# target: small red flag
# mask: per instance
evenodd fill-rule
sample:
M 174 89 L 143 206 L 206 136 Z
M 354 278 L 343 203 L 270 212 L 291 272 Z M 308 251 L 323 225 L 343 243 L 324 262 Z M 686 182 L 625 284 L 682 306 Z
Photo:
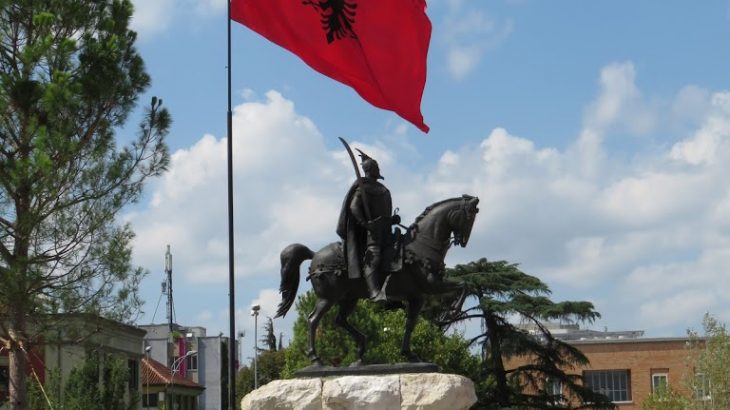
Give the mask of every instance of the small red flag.
M 352 87 L 368 102 L 378 107 L 393 111 L 425 132 L 429 130 L 420 111 L 420 105 L 426 78 L 426 63 L 431 31 L 431 24 L 425 12 L 426 0 L 231 0 L 231 18 L 297 55 L 308 65 L 323 74 Z

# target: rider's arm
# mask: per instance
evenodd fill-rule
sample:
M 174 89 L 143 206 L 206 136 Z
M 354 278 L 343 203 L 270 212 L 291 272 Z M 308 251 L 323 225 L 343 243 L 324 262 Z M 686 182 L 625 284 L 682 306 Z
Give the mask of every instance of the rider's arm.
M 359 189 L 353 194 L 352 199 L 350 203 L 350 211 L 352 215 L 358 224 L 364 227 L 368 227 L 367 219 L 365 215 L 364 209 L 364 205 L 361 197 Z

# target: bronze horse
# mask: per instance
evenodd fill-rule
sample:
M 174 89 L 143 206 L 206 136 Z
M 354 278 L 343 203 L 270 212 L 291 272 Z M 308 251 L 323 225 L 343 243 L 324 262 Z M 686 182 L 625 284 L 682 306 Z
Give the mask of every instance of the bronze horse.
M 406 231 L 403 238 L 404 256 L 401 270 L 392 273 L 386 278 L 384 289 L 389 301 L 404 302 L 407 316 L 401 352 L 411 362 L 422 361 L 410 348 L 411 335 L 424 302 L 424 295 L 429 295 L 459 292 L 459 296 L 451 306 L 452 313 L 460 312 L 465 296 L 464 285 L 443 278 L 445 255 L 452 244 L 466 247 L 478 209 L 478 198 L 466 195 L 435 203 L 427 208 Z M 347 319 L 359 299 L 367 299 L 367 287 L 363 278 L 348 279 L 341 242 L 333 242 L 315 253 L 302 244 L 290 244 L 281 253 L 281 278 L 280 291 L 282 298 L 276 317 L 284 316 L 294 302 L 300 279 L 300 265 L 304 260 L 312 259 L 309 274 L 317 299 L 315 309 L 309 316 L 309 356 L 314 365 L 323 365 L 315 349 L 316 330 L 321 318 L 335 304 L 339 304 L 339 311 L 334 322 L 348 331 L 355 340 L 358 347 L 358 360 L 350 366 L 360 365 L 365 351 L 366 339 L 362 333 L 350 324 Z

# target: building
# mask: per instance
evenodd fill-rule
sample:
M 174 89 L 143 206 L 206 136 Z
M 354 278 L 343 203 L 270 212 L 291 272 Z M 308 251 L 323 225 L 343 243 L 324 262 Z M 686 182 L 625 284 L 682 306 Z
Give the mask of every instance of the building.
M 570 323 L 561 323 L 547 322 L 540 325 L 549 330 L 554 338 L 565 341 L 584 340 L 599 340 L 622 339 L 635 339 L 644 336 L 644 330 L 614 331 L 610 331 L 606 328 L 603 330 L 581 329 L 578 324 Z M 533 335 L 540 335 L 537 325 L 531 322 L 517 326 L 522 329 Z
M 204 387 L 199 384 L 185 378 L 181 376 L 163 364 L 153 359 L 144 357 L 142 360 L 142 383 L 143 387 L 142 410 L 156 410 L 163 407 L 162 404 L 165 403 L 164 408 L 179 410 L 199 410 L 199 396 L 204 392 Z
M 62 386 L 67 380 L 72 370 L 83 363 L 90 353 L 97 354 L 102 366 L 109 357 L 121 358 L 125 361 L 131 375 L 125 394 L 125 400 L 135 400 L 141 390 L 140 375 L 140 361 L 143 356 L 143 339 L 146 332 L 139 328 L 89 314 L 64 314 L 55 316 L 44 334 L 45 341 L 38 345 L 28 352 L 29 364 L 27 383 L 38 383 L 47 384 L 50 374 L 58 372 Z M 0 353 L 0 404 L 7 400 L 8 386 L 8 356 L 6 350 Z
M 695 393 L 690 391 L 687 382 L 693 371 L 688 362 L 689 353 L 687 338 L 637 338 L 633 339 L 575 340 L 570 343 L 580 349 L 589 359 L 591 366 L 576 371 L 584 376 L 584 382 L 595 390 L 605 394 L 615 402 L 619 409 L 639 409 L 642 402 L 658 389 L 663 389 L 668 386 L 690 398 Z
M 227 387 L 224 383 L 227 379 L 227 348 L 228 338 L 221 335 L 213 336 L 208 336 L 205 328 L 197 326 L 183 326 L 173 323 L 171 332 L 169 324 L 159 324 L 143 325 L 139 327 L 147 331 L 144 342 L 150 358 L 171 368 L 176 361 L 191 351 L 197 352 L 183 360 L 178 369 L 179 375 L 204 387 L 203 391 L 198 397 L 200 410 L 216 410 L 222 408 L 227 398 Z
M 581 375 L 584 382 L 595 391 L 605 394 L 622 410 L 640 409 L 642 402 L 658 389 L 664 389 L 668 386 L 687 397 L 705 398 L 703 394 L 690 391 L 688 380 L 693 374 L 688 346 L 689 339 L 685 337 L 669 338 L 643 338 L 644 331 L 621 331 L 615 332 L 580 329 L 575 325 L 546 324 L 547 329 L 558 339 L 565 341 L 578 348 L 589 359 L 589 366 L 567 369 L 568 373 Z M 506 365 L 509 369 L 529 362 L 529 357 L 512 358 Z M 550 391 L 565 393 L 562 385 L 556 384 L 548 387 Z M 523 328 L 529 332 L 533 329 Z

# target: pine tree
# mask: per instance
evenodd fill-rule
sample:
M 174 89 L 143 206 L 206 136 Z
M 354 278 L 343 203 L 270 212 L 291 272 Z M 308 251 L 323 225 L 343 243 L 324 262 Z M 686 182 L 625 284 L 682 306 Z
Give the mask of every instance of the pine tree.
M 607 397 L 593 392 L 581 384 L 580 376 L 565 371 L 574 366 L 587 364 L 588 360 L 580 351 L 569 344 L 555 338 L 543 325 L 543 321 L 556 321 L 591 322 L 600 316 L 591 303 L 583 301 L 552 302 L 548 297 L 550 290 L 542 281 L 519 270 L 517 265 L 503 261 L 491 262 L 481 259 L 477 261 L 447 269 L 446 276 L 465 283 L 471 300 L 477 301 L 475 305 L 467 308 L 461 316 L 442 325 L 470 319 L 482 320 L 483 332 L 472 339 L 471 343 L 481 343 L 483 358 L 482 377 L 486 384 L 479 401 L 480 408 L 524 408 L 545 409 L 572 408 L 571 398 L 578 402 L 577 408 L 613 408 L 614 406 Z M 547 380 L 560 382 L 567 392 L 567 397 L 556 397 L 544 388 Z M 506 361 L 511 357 L 527 356 L 533 358 L 527 364 L 511 368 L 506 368 Z M 515 316 L 537 328 L 537 334 L 531 334 L 517 327 L 513 322 Z M 442 317 L 432 313 L 432 317 Z
M 84 312 L 100 314 L 118 320 L 129 321 L 141 305 L 136 291 L 144 272 L 130 265 L 132 232 L 129 226 L 119 224 L 114 218 L 124 206 L 139 199 L 146 178 L 158 175 L 166 168 L 169 156 L 163 140 L 172 120 L 159 99 L 153 98 L 135 138 L 127 146 L 117 147 L 114 134 L 123 124 L 150 82 L 142 60 L 135 48 L 136 34 L 128 28 L 133 8 L 130 0 L 0 0 L 0 339 L 9 351 L 10 403 L 12 409 L 26 408 L 26 352 L 39 340 L 48 313 Z
M 267 317 L 267 321 L 264 325 L 265 334 L 262 336 L 261 341 L 265 347 L 269 351 L 277 351 L 277 341 L 274 330 L 273 321 L 271 317 Z

